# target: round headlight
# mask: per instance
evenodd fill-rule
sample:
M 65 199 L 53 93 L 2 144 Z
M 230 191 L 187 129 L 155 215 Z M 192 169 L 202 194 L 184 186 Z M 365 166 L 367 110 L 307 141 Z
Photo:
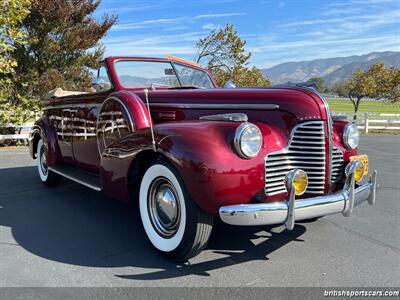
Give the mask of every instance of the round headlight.
M 246 122 L 241 124 L 236 130 L 234 140 L 236 150 L 240 156 L 247 159 L 255 157 L 259 152 L 261 148 L 262 142 L 262 134 L 259 128 L 255 125 L 251 123 Z
M 345 126 L 343 134 L 343 142 L 347 149 L 348 148 L 350 150 L 355 149 L 359 144 L 359 131 L 356 124 L 354 123 L 350 123 Z

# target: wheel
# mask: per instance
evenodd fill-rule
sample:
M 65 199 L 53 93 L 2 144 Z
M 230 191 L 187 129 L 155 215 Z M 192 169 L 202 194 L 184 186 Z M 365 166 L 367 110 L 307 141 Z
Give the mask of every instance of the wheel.
M 38 171 L 41 181 L 46 185 L 52 187 L 56 186 L 60 183 L 62 178 L 60 175 L 53 172 L 49 170 L 46 161 L 46 153 L 44 144 L 42 139 L 41 138 L 38 142 L 37 147 L 37 161 Z
M 142 223 L 147 236 L 151 243 L 158 252 L 172 260 L 179 262 L 185 261 L 201 252 L 208 243 L 212 228 L 213 221 L 213 217 L 201 211 L 194 202 L 186 189 L 182 180 L 176 170 L 168 163 L 159 161 L 152 164 L 145 172 L 140 185 L 139 198 L 139 207 Z

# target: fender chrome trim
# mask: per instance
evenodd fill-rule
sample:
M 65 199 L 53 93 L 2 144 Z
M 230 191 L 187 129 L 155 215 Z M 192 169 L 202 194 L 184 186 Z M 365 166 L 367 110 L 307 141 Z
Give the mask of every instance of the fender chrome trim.
M 97 118 L 96 127 L 96 136 L 97 148 L 101 159 L 102 155 L 102 154 L 100 150 L 99 139 L 99 134 L 100 130 L 99 126 L 100 122 L 99 123 L 101 115 L 102 117 L 101 111 L 104 105 L 110 101 L 114 101 L 118 103 L 124 111 L 128 119 L 128 124 L 130 128 L 129 128 L 132 133 L 135 129 L 135 125 L 133 121 L 129 110 L 125 103 L 122 100 L 115 96 L 110 96 L 101 104 Z M 104 129 L 103 127 L 103 131 L 104 133 Z
M 327 178 L 327 191 L 329 192 L 333 183 L 332 178 L 332 165 L 333 143 L 333 136 L 332 132 L 333 128 L 332 129 L 333 123 L 332 116 L 331 114 L 329 105 L 327 101 L 324 96 L 323 96 L 315 90 L 313 92 L 320 98 L 324 105 L 326 113 L 327 124 L 328 148 L 328 160 L 327 165 L 328 163 L 327 169 L 328 173 Z
M 226 114 L 219 114 L 203 116 L 199 117 L 200 120 L 219 121 L 225 121 L 242 122 L 246 122 L 248 121 L 248 117 L 246 114 L 242 113 L 228 113 Z
M 43 110 L 58 109 L 62 109 L 67 108 L 65 109 L 72 108 L 81 108 L 96 107 L 96 108 L 101 106 L 103 104 L 99 103 L 75 103 L 71 104 L 65 104 L 46 106 L 41 109 Z

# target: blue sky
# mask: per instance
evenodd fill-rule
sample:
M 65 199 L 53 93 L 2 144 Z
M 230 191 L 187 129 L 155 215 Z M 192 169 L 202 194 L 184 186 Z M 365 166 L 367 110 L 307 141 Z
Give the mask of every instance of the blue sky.
M 211 29 L 223 26 L 227 23 L 234 24 L 241 37 L 247 41 L 247 50 L 253 53 L 251 63 L 260 68 L 272 66 L 284 62 L 363 54 L 374 51 L 400 51 L 400 0 L 251 0 L 244 1 L 236 0 L 160 0 L 156 1 L 132 0 L 103 0 L 94 16 L 99 17 L 105 13 L 118 15 L 119 20 L 103 40 L 106 50 L 106 56 L 124 55 L 157 56 L 169 54 L 191 59 L 195 58 L 195 45 L 199 38 L 206 36 Z

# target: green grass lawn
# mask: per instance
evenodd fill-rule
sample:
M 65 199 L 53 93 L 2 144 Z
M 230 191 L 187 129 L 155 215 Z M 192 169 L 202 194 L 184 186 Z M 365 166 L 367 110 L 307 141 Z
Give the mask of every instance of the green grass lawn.
M 364 113 L 364 112 L 375 113 L 393 113 L 400 114 L 400 104 L 392 105 L 394 104 L 388 104 L 380 102 L 370 102 L 366 101 L 364 102 L 361 100 L 359 112 Z M 329 106 L 332 112 L 339 112 L 350 113 L 354 111 L 353 103 L 349 100 L 342 100 L 328 99 Z
M 363 102 L 361 101 L 359 111 L 361 114 L 366 112 L 371 113 L 387 113 L 400 114 L 400 105 L 387 104 L 382 102 L 375 102 L 367 101 Z M 350 100 L 346 100 L 328 99 L 328 101 L 330 108 L 333 113 L 353 113 L 354 109 L 353 105 Z M 380 129 L 370 129 L 369 131 L 370 133 L 385 134 L 400 134 L 400 130 Z M 398 120 L 400 117 L 387 117 L 373 116 L 369 118 L 375 119 L 382 120 L 380 119 Z M 363 115 L 359 115 L 358 119 L 361 120 L 361 124 L 363 123 L 364 117 Z M 373 123 L 369 125 L 373 126 Z M 348 118 L 353 119 L 349 116 Z M 363 132 L 363 130 L 360 131 Z

